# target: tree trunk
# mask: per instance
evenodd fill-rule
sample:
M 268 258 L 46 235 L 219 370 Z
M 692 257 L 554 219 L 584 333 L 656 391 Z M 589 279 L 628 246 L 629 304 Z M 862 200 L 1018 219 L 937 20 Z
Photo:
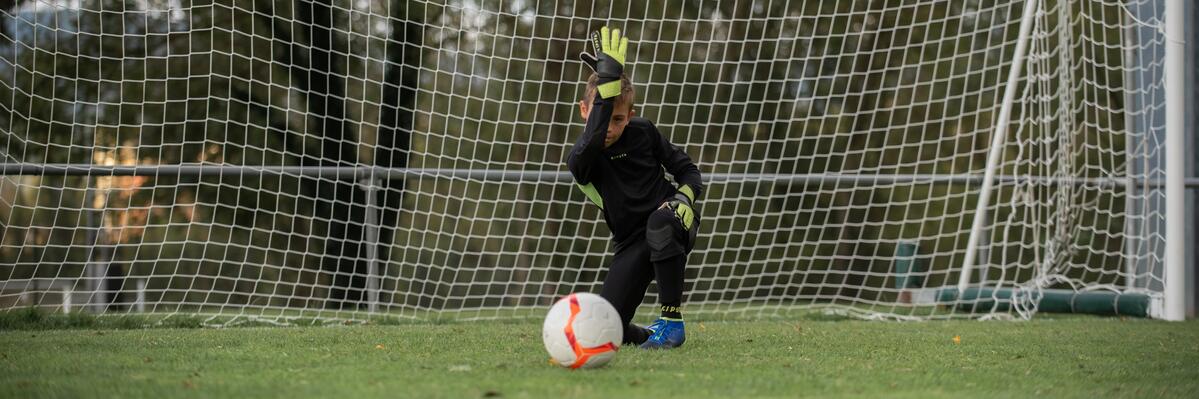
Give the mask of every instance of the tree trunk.
M 377 142 L 374 159 L 376 166 L 392 168 L 407 168 L 411 133 L 414 126 L 414 113 L 423 35 L 422 25 L 423 6 L 398 0 L 392 0 L 389 5 L 392 28 L 392 34 L 387 45 L 385 56 L 389 64 L 384 73 L 383 94 Z M 390 249 L 395 235 L 402 205 L 405 181 L 399 178 L 381 179 L 382 188 L 376 192 L 382 196 L 377 202 L 382 209 L 378 222 L 380 229 L 377 255 L 379 264 L 384 265 L 377 270 L 380 276 L 390 275 L 385 265 L 390 264 Z M 394 303 L 393 297 L 381 295 L 380 302 L 387 304 Z M 384 292 L 388 292 L 384 281 L 378 286 Z M 412 10 L 414 6 L 422 9 Z
M 320 148 L 315 157 L 306 151 L 303 158 L 303 165 L 336 166 L 355 166 L 358 162 L 357 155 L 358 139 L 345 119 L 345 82 L 341 68 L 345 66 L 348 47 L 343 36 L 334 29 L 336 9 L 330 1 L 309 3 L 302 0 L 296 2 L 297 20 L 309 24 L 310 52 L 307 79 L 309 112 L 314 115 L 316 131 L 320 136 Z M 334 309 L 355 309 L 365 305 L 363 301 L 367 267 L 362 243 L 366 206 L 365 195 L 357 189 L 355 181 L 333 181 L 319 179 L 314 183 L 315 189 L 316 216 L 328 219 L 325 238 L 318 228 L 316 240 L 324 240 L 324 253 L 320 261 L 322 270 L 332 275 L 331 287 L 326 307 Z

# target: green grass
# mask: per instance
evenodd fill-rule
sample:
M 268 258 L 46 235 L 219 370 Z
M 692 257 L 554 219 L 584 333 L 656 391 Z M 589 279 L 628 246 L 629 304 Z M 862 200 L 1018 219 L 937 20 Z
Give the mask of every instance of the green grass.
M 604 398 L 641 397 L 686 398 L 711 397 L 1194 397 L 1199 396 L 1199 322 L 1171 323 L 1145 320 L 1085 317 L 1042 318 L 1029 322 L 947 321 L 916 323 L 811 320 L 756 322 L 690 321 L 687 346 L 677 350 L 648 352 L 626 347 L 606 369 L 571 371 L 548 365 L 537 322 L 506 323 L 494 322 L 313 327 L 183 328 L 146 328 L 135 318 L 49 317 L 30 312 L 0 319 L 0 397 L 295 397 Z M 177 327 L 194 325 L 182 318 Z

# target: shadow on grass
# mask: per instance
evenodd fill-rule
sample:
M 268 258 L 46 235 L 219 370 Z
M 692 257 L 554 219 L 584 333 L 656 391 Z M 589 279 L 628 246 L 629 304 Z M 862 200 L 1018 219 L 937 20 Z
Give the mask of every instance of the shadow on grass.
M 164 317 L 160 316 L 155 317 L 137 314 L 109 315 L 100 317 L 89 313 L 76 313 L 66 314 L 46 311 L 36 307 L 30 307 L 0 313 L 0 330 L 44 330 L 67 329 L 132 329 L 155 328 L 199 328 L 204 326 L 202 318 L 187 316 Z
M 287 317 L 274 319 L 228 316 L 137 313 L 115 314 L 111 313 L 99 315 L 91 313 L 79 312 L 66 314 L 35 307 L 27 307 L 0 312 L 0 331 L 19 330 L 121 329 L 184 328 L 242 328 L 265 327 L 288 327 L 354 325 L 404 326 L 409 325 L 446 325 L 484 322 L 502 324 L 512 321 L 494 320 L 472 321 L 457 320 L 449 317 L 437 317 L 426 319 L 414 319 L 380 316 L 359 320 L 343 320 L 315 317 Z
M 337 318 L 336 316 L 278 315 L 265 316 L 197 313 L 188 314 L 174 313 L 108 313 L 100 314 L 81 312 L 66 314 L 36 307 L 0 309 L 0 331 L 17 330 L 120 329 L 188 328 L 242 328 L 265 327 L 344 326 L 362 325 L 387 326 L 491 324 L 524 324 L 532 320 L 541 320 L 543 314 L 539 311 L 512 312 L 508 318 L 484 319 L 461 319 L 452 314 L 428 314 L 423 317 L 401 317 L 386 314 L 360 315 L 354 319 Z M 692 314 L 688 321 L 703 322 L 770 321 L 787 322 L 807 321 L 812 322 L 843 322 L 861 320 L 845 312 L 834 309 L 815 310 L 807 309 L 773 314 Z M 1109 316 L 1040 313 L 1036 319 L 1045 321 L 1082 319 L 1115 319 Z M 1122 321 L 1128 317 L 1119 317 Z

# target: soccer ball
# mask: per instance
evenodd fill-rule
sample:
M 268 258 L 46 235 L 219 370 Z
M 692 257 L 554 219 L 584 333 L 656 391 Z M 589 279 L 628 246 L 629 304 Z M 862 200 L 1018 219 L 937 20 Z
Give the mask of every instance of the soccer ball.
M 576 293 L 566 296 L 555 303 L 548 313 L 543 326 L 543 342 L 551 358 L 551 362 L 570 369 L 599 367 L 608 363 L 615 355 L 619 347 L 623 332 L 620 315 L 611 304 L 598 295 L 587 293 Z

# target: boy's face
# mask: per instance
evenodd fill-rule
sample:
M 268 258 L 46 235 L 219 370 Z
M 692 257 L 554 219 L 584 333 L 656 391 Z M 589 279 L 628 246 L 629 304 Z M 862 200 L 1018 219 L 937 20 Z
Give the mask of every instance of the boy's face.
M 614 107 L 613 113 L 609 122 L 604 147 L 607 148 L 617 141 L 621 136 L 630 119 L 635 115 L 631 105 L 618 100 Z M 579 101 L 579 111 L 585 122 L 588 118 L 591 104 L 587 101 Z

